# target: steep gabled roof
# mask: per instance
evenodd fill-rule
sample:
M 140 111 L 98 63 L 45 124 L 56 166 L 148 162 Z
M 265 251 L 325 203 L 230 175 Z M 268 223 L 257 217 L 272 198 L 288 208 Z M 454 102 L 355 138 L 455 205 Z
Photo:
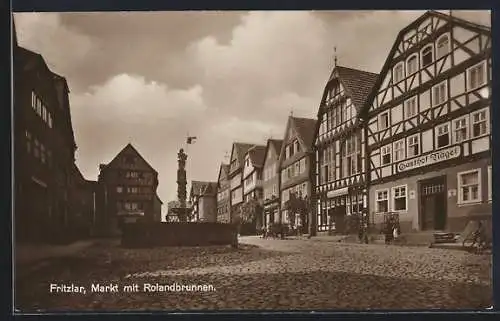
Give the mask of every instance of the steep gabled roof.
M 228 176 L 229 172 L 229 166 L 230 165 L 223 163 L 222 162 L 219 168 L 218 180 L 219 182 L 221 178 L 221 174 L 224 173 L 226 177 Z
M 163 204 L 163 202 L 160 198 L 156 192 L 155 196 L 157 200 L 158 200 L 160 204 Z
M 275 149 L 277 152 L 281 150 L 281 147 L 283 143 L 283 139 L 270 139 L 269 141 Z
M 253 145 L 248 151 L 249 157 L 251 162 L 254 167 L 260 168 L 262 167 L 264 163 L 264 159 L 266 148 L 266 146 L 262 145 Z
M 371 91 L 367 98 L 366 103 L 363 107 L 363 112 L 367 113 L 369 108 L 369 104 L 377 93 L 392 62 L 394 56 L 398 48 L 398 46 L 403 39 L 407 32 L 427 19 L 431 16 L 455 23 L 463 27 L 483 33 L 491 33 L 491 29 L 490 27 L 471 22 L 467 20 L 441 13 L 433 10 L 429 10 L 399 31 L 393 44 L 388 54 L 381 71 Z
M 191 197 L 195 196 L 199 196 L 203 193 L 205 186 L 209 184 L 209 182 L 199 181 L 191 181 L 191 188 L 190 193 Z
M 339 80 L 343 85 L 346 91 L 347 95 L 351 98 L 354 105 L 357 110 L 361 110 L 366 102 L 367 98 L 371 91 L 378 77 L 378 74 L 360 70 L 341 66 L 338 66 L 333 70 L 338 72 Z
M 145 159 L 130 142 L 107 164 L 101 164 L 100 166 L 102 171 L 103 170 L 113 165 L 113 163 L 117 161 L 120 157 L 122 155 L 129 150 L 136 154 L 152 171 L 157 174 L 157 172 Z
M 251 147 L 255 145 L 255 144 L 246 143 L 234 142 L 233 145 L 232 153 L 236 151 L 238 159 L 239 165 L 240 165 L 239 168 L 242 168 L 245 154 Z M 231 154 L 231 161 L 233 158 L 233 154 Z
M 207 183 L 203 188 L 201 195 L 206 196 L 216 196 L 217 194 L 217 182 L 205 182 Z
M 273 139 L 268 139 L 267 142 L 265 151 L 264 156 L 264 164 L 270 149 L 270 148 L 274 148 L 276 154 L 278 159 L 279 159 L 280 154 L 283 142 L 283 140 Z
M 312 146 L 315 132 L 315 128 L 317 121 L 314 119 L 304 118 L 292 117 L 292 123 L 296 130 L 298 135 L 303 141 L 308 151 L 312 149 Z

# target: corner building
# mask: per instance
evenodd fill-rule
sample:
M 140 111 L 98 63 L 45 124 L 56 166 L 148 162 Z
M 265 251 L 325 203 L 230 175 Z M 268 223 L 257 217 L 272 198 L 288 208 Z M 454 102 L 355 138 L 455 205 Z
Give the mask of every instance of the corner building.
M 430 10 L 401 31 L 398 36 L 389 54 L 365 109 L 367 120 L 367 149 L 369 156 L 369 201 L 371 220 L 376 224 L 383 224 L 385 212 L 398 212 L 402 232 L 413 230 L 435 230 L 462 231 L 472 217 L 491 217 L 491 77 L 491 32 L 490 28 Z

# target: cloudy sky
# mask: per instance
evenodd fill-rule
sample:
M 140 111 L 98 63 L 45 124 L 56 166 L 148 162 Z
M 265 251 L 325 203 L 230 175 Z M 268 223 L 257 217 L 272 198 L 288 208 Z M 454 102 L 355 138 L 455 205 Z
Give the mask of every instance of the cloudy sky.
M 339 64 L 378 73 L 399 31 L 424 11 L 345 11 L 323 12 L 294 11 L 214 12 L 20 13 L 14 15 L 20 45 L 42 54 L 51 69 L 67 78 L 71 92 L 70 100 L 73 124 L 78 147 L 77 164 L 87 179 L 97 179 L 99 164 L 108 162 L 130 141 L 159 173 L 159 196 L 165 203 L 176 198 L 176 156 L 178 149 L 184 146 L 187 133 L 199 137 L 188 149 L 188 180 L 216 180 L 219 166 L 234 141 L 264 144 L 267 137 L 279 138 L 283 136 L 287 117 L 292 109 L 295 116 L 314 118 L 325 83 L 333 64 L 333 49 L 336 45 Z M 455 12 L 458 16 L 489 25 L 489 12 Z

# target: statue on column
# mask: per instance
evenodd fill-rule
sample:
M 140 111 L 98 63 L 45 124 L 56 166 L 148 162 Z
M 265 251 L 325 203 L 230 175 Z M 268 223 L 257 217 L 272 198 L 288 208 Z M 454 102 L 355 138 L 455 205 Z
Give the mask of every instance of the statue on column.
M 186 188 L 187 182 L 185 165 L 186 167 L 187 156 L 182 148 L 181 148 L 178 153 L 178 162 L 177 179 L 178 189 L 177 193 L 181 208 L 185 208 L 186 206 L 186 199 L 187 195 Z

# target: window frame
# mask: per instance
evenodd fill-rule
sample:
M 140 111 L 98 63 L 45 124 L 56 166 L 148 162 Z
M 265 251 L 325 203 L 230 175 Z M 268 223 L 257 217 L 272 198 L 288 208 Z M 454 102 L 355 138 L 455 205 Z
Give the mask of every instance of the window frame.
M 451 145 L 452 143 L 451 130 L 451 126 L 449 122 L 445 122 L 435 126 L 434 128 L 435 144 L 435 149 L 439 149 L 447 147 Z M 439 146 L 439 129 L 444 127 L 447 127 L 448 143 L 447 145 Z
M 470 122 L 469 115 L 464 115 L 466 116 L 459 117 L 452 120 L 452 140 L 453 144 L 457 144 L 462 143 L 470 139 Z M 460 141 L 457 140 L 457 131 L 463 129 L 462 127 L 458 129 L 456 123 L 461 120 L 465 120 L 465 123 L 466 137 Z
M 475 168 L 477 169 L 473 169 L 457 173 L 457 187 L 458 191 L 457 204 L 460 205 L 476 204 L 481 202 L 482 200 L 482 190 L 481 183 L 482 185 L 481 172 L 481 168 Z M 478 199 L 470 200 L 467 201 L 463 200 L 462 188 L 463 186 L 461 182 L 461 177 L 464 175 L 469 174 L 471 173 L 477 173 L 478 177 L 478 184 L 477 182 L 478 188 Z
M 435 54 L 434 45 L 435 44 L 431 43 L 422 48 L 420 52 L 420 63 L 423 69 L 431 65 L 435 62 Z M 431 60 L 430 63 L 426 64 L 424 64 L 424 51 L 428 50 L 426 49 L 430 49 Z
M 407 151 L 406 154 L 408 158 L 416 157 L 420 155 L 421 155 L 421 139 L 419 133 L 413 135 L 411 135 L 407 137 L 406 146 Z M 410 145 L 410 140 L 415 137 L 417 137 L 418 153 L 410 156 L 410 147 L 415 145 L 416 144 Z
M 382 166 L 389 165 L 392 163 L 392 144 L 387 144 L 389 145 L 385 145 L 380 148 L 380 162 Z M 389 155 L 389 160 L 386 164 L 384 161 L 384 157 L 385 155 Z
M 406 59 L 406 75 L 407 77 L 411 76 L 415 74 L 419 71 L 419 58 L 417 53 L 415 53 L 411 55 Z M 415 59 L 416 63 L 416 66 L 415 71 L 411 72 L 410 73 L 409 62 L 413 59 Z
M 476 90 L 481 87 L 487 84 L 488 80 L 488 75 L 487 60 L 484 60 L 466 69 L 466 91 L 468 92 Z M 483 75 L 483 82 L 479 85 L 474 88 L 470 88 L 470 71 L 474 69 L 482 65 L 484 70 Z
M 392 149 L 393 153 L 393 157 L 392 155 L 393 162 L 398 162 L 403 160 L 406 159 L 406 143 L 404 138 L 394 142 L 393 143 Z M 402 143 L 402 146 L 403 156 L 401 159 L 397 157 L 395 157 L 397 151 L 402 150 L 400 149 L 396 149 L 396 144 L 399 144 L 397 143 Z
M 408 211 L 408 200 L 409 196 L 408 189 L 408 185 L 406 184 L 402 185 L 400 185 L 391 187 L 391 209 L 393 212 L 397 212 L 399 213 Z M 395 209 L 395 202 L 396 200 L 395 193 L 396 195 L 395 190 L 400 188 L 404 188 L 405 192 L 405 209 L 401 210 L 399 210 Z
M 390 199 L 390 192 L 388 188 L 383 188 L 385 189 L 375 190 L 375 213 L 384 213 L 389 212 L 390 208 L 390 203 L 389 205 Z M 387 207 L 387 211 L 385 212 L 380 211 L 379 204 L 382 200 L 383 201 L 387 202 L 386 209 Z M 385 192 L 387 193 L 387 197 L 384 199 L 379 199 L 379 193 L 382 193 Z
M 389 111 L 383 111 L 385 112 L 381 112 L 378 116 L 378 129 L 381 130 L 385 130 L 391 127 L 391 124 L 390 115 Z M 382 116 L 385 116 L 383 115 L 387 115 L 387 126 L 383 128 L 382 129 L 381 123 L 382 125 Z
M 447 80 L 444 80 L 432 86 L 431 93 L 431 106 L 434 107 L 439 106 L 446 103 L 449 99 L 448 90 L 448 84 Z M 441 86 L 444 85 L 444 94 L 445 92 L 444 100 L 439 102 L 436 102 L 435 97 L 435 89 Z
M 404 101 L 404 119 L 409 119 L 413 118 L 418 115 L 419 111 L 418 112 L 417 96 L 415 95 L 411 97 Z M 409 102 L 413 102 L 414 112 L 414 114 L 410 115 L 409 116 L 408 109 L 408 103 L 411 103 Z
M 405 78 L 405 72 L 404 63 L 403 61 L 399 61 L 393 68 L 393 84 L 396 84 L 404 80 Z M 397 72 L 398 67 L 401 67 L 401 76 L 398 80 L 396 76 L 397 74 L 396 70 Z
M 470 139 L 473 139 L 488 135 L 491 133 L 490 124 L 489 106 L 475 111 L 470 113 Z M 480 122 L 484 122 L 485 122 L 486 126 L 486 130 L 485 133 L 475 136 L 474 133 L 474 124 L 479 123 L 479 122 L 474 122 L 474 116 L 481 113 L 484 112 L 485 114 L 485 119 Z

